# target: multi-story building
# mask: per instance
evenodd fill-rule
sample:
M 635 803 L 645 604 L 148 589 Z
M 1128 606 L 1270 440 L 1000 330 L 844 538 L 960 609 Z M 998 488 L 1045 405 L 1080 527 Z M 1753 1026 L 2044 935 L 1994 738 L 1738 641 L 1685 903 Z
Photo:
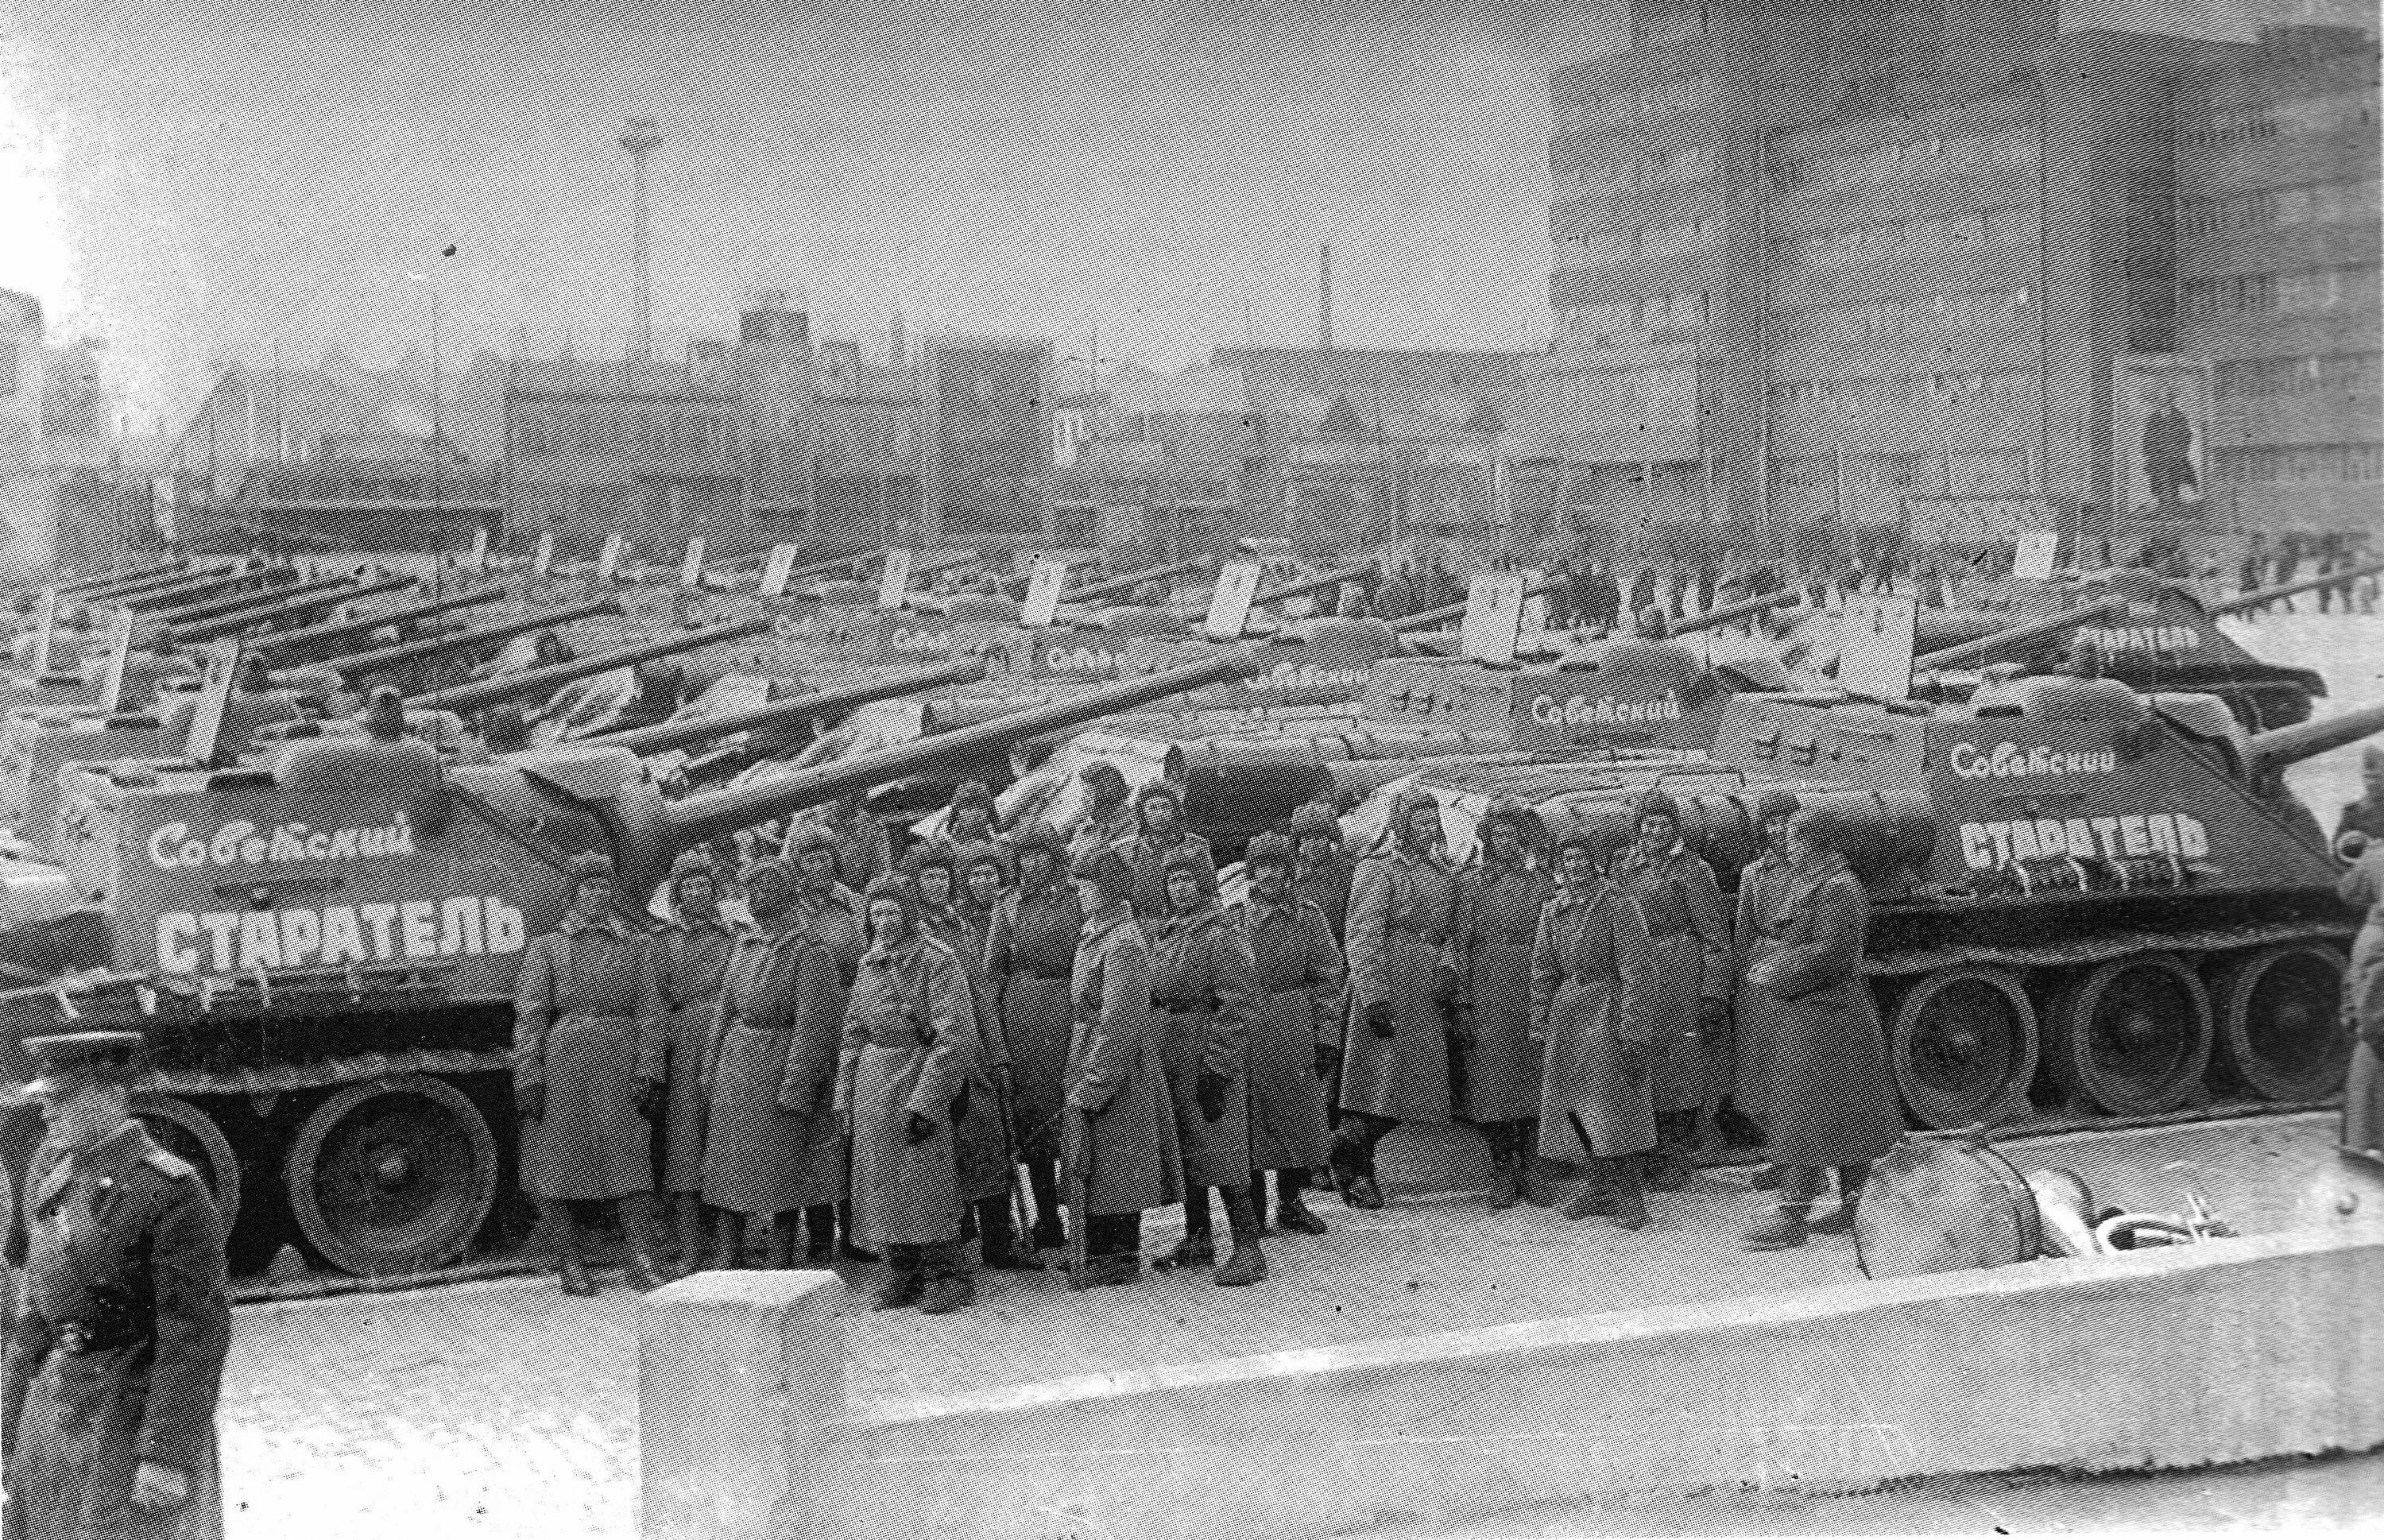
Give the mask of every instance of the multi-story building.
M 0 289 L 0 475 L 29 470 L 41 461 L 44 386 L 43 310 L 36 297 Z
M 2259 49 L 2182 81 L 2175 101 L 2179 192 L 2177 353 L 2210 367 L 2209 500 L 2227 523 L 2278 531 L 2372 533 L 2384 492 L 2384 314 L 2379 314 L 2378 96 L 2375 39 L 2355 30 L 2297 28 L 2270 32 Z
M 2179 127 L 2307 79 L 2309 54 L 2094 30 L 2059 34 L 2047 0 L 1882 0 L 1823 6 L 1638 0 L 1628 50 L 1551 77 L 1555 337 L 1546 366 L 1521 392 L 1517 485 L 1559 526 L 1591 535 L 1646 528 L 1695 540 L 1782 541 L 1801 531 L 1835 549 L 1927 522 L 1951 534 L 1964 507 L 2041 508 L 2090 533 L 2213 516 L 2205 473 L 2143 481 L 2144 415 L 2177 391 L 2192 406 L 2219 255 L 2179 229 L 2180 211 L 2229 195 L 2366 179 L 2366 202 L 2325 205 L 2345 219 L 2367 210 L 2369 231 L 2331 267 L 2365 262 L 2365 290 L 2344 273 L 2333 317 L 2374 316 L 2373 128 L 2363 162 L 2342 160 L 2325 129 L 2296 151 L 2234 161 L 2194 154 Z M 2326 92 L 2375 98 L 2372 44 L 2334 65 Z M 2222 477 L 2268 466 L 2250 453 L 2220 464 Z M 2233 357 L 2268 357 L 2238 336 Z M 2286 176 L 2282 162 L 2328 165 Z
M 698 343 L 681 365 L 652 361 L 515 360 L 503 397 L 506 428 L 505 491 L 509 528 L 519 537 L 554 534 L 575 545 L 591 548 L 606 534 L 620 533 L 647 553 L 674 550 L 695 533 L 720 543 L 747 533 L 741 411 L 725 349 Z

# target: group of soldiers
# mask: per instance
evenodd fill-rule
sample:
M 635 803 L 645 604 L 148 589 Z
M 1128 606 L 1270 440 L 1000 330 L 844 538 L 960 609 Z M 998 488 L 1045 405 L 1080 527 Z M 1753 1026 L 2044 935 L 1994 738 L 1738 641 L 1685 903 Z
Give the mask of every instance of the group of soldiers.
M 1221 904 L 1215 857 L 1166 780 L 1131 789 L 1114 764 L 1085 769 L 1086 813 L 1074 829 L 1004 828 L 982 783 L 960 789 L 940 833 L 895 862 L 885 829 L 854 801 L 800 818 L 729 882 L 707 856 L 683 857 L 667 882 L 669 919 L 652 928 L 621 909 L 612 870 L 593 856 L 575 867 L 572 912 L 526 953 L 516 1000 L 515 1087 L 524 1130 L 523 1180 L 558 1239 L 563 1290 L 594 1291 L 586 1241 L 599 1208 L 619 1207 L 631 1280 L 651 1287 L 682 1269 L 795 1265 L 863 1259 L 888 1266 L 878 1306 L 949 1313 L 975 1298 L 970 1239 L 984 1268 L 1037 1272 L 1059 1251 L 1073 1287 L 1126 1283 L 1142 1268 L 1141 1216 L 1180 1204 L 1184 1236 L 1154 1266 L 1214 1269 L 1218 1285 L 1253 1285 L 1269 1273 L 1262 1238 L 1325 1232 L 1308 1194 L 1328 1184 L 1351 1209 L 1383 1207 L 1375 1149 L 1400 1124 L 1471 1124 L 1490 1148 L 1492 1209 L 1551 1202 L 1555 1170 L 1589 1173 L 1564 1215 L 1645 1226 L 1647 1193 L 1680 1190 L 1725 1100 L 1767 1132 L 1775 1198 L 1745 1241 L 1767 1250 L 1847 1227 L 1868 1168 L 1902 1127 L 1879 1019 L 1858 975 L 1868 910 L 1829 821 L 1775 793 L 1762 808 L 1769 846 L 1742 878 L 1734 917 L 1660 790 L 1637 806 L 1637 838 L 1615 852 L 1577 835 L 1554 843 L 1521 803 L 1494 802 L 1471 859 L 1451 861 L 1440 807 L 1419 790 L 1399 800 L 1384 847 L 1353 860 L 1331 809 L 1312 804 L 1247 848 L 1245 897 Z M 1842 1204 L 1811 1217 L 1834 1168 Z M 721 902 L 733 885 L 750 918 L 731 924 Z

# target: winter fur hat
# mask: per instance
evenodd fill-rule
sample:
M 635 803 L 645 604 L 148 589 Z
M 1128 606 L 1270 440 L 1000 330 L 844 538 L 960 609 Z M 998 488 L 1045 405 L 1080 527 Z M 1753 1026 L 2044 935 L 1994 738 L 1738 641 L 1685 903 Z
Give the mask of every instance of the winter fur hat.
M 865 894 L 864 913 L 880 900 L 890 899 L 899 903 L 904 917 L 906 936 L 918 934 L 920 903 L 914 886 L 907 876 L 888 873 L 870 882 Z
M 1244 864 L 1246 871 L 1262 864 L 1273 863 L 1288 871 L 1294 866 L 1295 853 L 1291 840 L 1284 835 L 1267 831 L 1256 837 L 1248 844 L 1245 852 Z
M 782 856 L 772 856 L 757 860 L 746 865 L 741 876 L 749 906 L 757 913 L 775 913 L 784 909 L 792 900 L 800 886 L 799 869 L 794 860 Z
M 596 852 L 582 852 L 571 858 L 566 868 L 566 878 L 570 893 L 576 898 L 580 888 L 590 880 L 600 878 L 609 881 L 617 881 L 617 875 L 613 863 L 607 857 Z
M 1124 853 L 1112 846 L 1104 846 L 1076 863 L 1074 874 L 1075 878 L 1094 884 L 1106 900 L 1122 901 L 1131 899 L 1134 888 L 1134 873 Z

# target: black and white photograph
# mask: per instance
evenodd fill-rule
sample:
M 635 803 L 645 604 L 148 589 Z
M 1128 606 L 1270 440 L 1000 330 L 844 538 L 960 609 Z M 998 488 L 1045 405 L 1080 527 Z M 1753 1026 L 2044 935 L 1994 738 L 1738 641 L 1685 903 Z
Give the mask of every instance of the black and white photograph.
M 0 34 L 0 1530 L 10 1540 L 1588 1540 L 1592 1537 L 2375 1533 L 2384 1504 L 2384 137 L 2372 0 L 355 0 L 20 6 Z

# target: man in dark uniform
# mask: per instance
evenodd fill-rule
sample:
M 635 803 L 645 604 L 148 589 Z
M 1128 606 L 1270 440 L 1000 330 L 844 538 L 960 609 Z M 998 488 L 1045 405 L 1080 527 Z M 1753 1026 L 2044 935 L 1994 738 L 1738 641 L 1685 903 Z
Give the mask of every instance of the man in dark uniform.
M 2357 832 L 2369 844 L 2384 843 L 2384 749 L 2370 745 L 2362 750 L 2363 797 L 2343 806 L 2332 843 L 2338 854 L 2349 858 L 2358 852 L 2345 850 L 2345 837 Z
M 10 1217 L 6 1260 L 23 1268 L 24 1292 L 6 1346 L 0 1443 L 6 1464 L 5 1533 L 14 1540 L 199 1540 L 223 1532 L 213 1416 L 230 1334 L 222 1224 L 208 1189 L 192 1165 L 157 1147 L 129 1112 L 143 1039 L 136 1033 L 97 1032 L 25 1039 L 41 1074 L 26 1088 L 41 1105 L 48 1130 L 28 1171 L 21 1213 Z

